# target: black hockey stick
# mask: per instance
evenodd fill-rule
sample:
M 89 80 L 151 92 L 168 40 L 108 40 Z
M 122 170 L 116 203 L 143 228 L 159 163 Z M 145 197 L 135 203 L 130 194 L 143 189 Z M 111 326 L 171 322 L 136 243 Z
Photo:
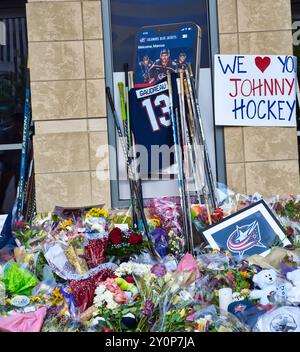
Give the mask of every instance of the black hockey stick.
M 180 123 L 179 120 L 179 116 L 178 109 L 176 109 L 174 114 L 172 84 L 171 74 L 168 71 L 167 76 L 169 99 L 169 113 L 171 118 L 171 122 L 173 135 L 175 154 L 177 165 L 178 183 L 178 187 L 180 194 L 180 199 L 182 211 L 183 227 L 183 234 L 185 238 L 185 245 L 188 252 L 192 251 L 190 247 L 189 232 L 190 231 L 187 210 L 186 197 L 184 184 L 183 173 L 183 163 L 181 150 L 179 148 L 181 144 L 181 139 L 179 127 Z
M 134 190 L 138 207 L 146 236 L 149 244 L 149 248 L 152 254 L 160 259 L 159 255 L 156 251 L 153 245 L 149 232 L 147 220 L 144 211 L 144 209 L 139 196 L 136 181 L 134 177 L 134 172 L 133 172 L 131 163 L 129 161 L 127 147 L 121 128 L 120 121 L 117 114 L 112 96 L 109 87 L 106 87 L 106 93 L 112 113 L 113 113 L 115 123 L 117 130 L 118 135 L 120 139 L 121 145 L 125 158 L 127 166 L 128 172 L 128 177 L 133 180 Z
M 207 181 L 208 195 L 210 198 L 212 207 L 215 209 L 217 206 L 217 199 L 215 185 L 211 167 L 209 156 L 204 134 L 201 115 L 196 92 L 195 83 L 193 77 L 193 73 L 190 65 L 188 65 L 188 70 L 186 70 L 186 76 L 189 90 L 190 94 L 191 102 L 193 113 L 196 130 L 197 137 L 199 138 L 199 145 L 203 145 L 204 157 L 204 161 L 205 173 Z

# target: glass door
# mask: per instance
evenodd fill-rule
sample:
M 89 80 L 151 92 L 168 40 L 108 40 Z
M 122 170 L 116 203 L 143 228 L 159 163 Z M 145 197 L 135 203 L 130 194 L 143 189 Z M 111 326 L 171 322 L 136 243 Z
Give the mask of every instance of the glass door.
M 5 214 L 9 212 L 14 204 L 19 177 L 22 142 L 23 120 L 23 112 L 26 81 L 27 53 L 27 35 L 25 11 L 25 5 L 26 1 L 0 1 L 0 27 L 1 31 L 0 58 L 0 214 Z
M 118 99 L 118 82 L 123 77 L 124 63 L 128 63 L 130 71 L 134 69 L 135 55 L 135 40 L 138 30 L 143 26 L 188 22 L 193 22 L 200 26 L 202 34 L 201 60 L 199 94 L 199 101 L 201 106 L 205 132 L 214 176 L 217 174 L 216 145 L 215 130 L 213 116 L 212 83 L 212 50 L 211 45 L 213 36 L 218 29 L 215 25 L 215 33 L 211 34 L 211 16 L 216 15 L 216 10 L 210 6 L 215 1 L 201 0 L 112 0 L 102 3 L 104 36 L 104 44 L 106 48 L 106 83 L 114 88 L 116 102 Z M 118 165 L 110 164 L 113 175 L 117 175 L 119 179 L 111 181 L 112 202 L 113 206 L 123 206 L 129 197 L 129 191 L 124 160 L 120 156 Z M 143 180 L 143 190 L 145 198 L 161 197 L 178 194 L 178 185 L 176 180 L 149 181 Z M 116 145 L 116 138 L 113 119 L 108 118 L 110 145 Z M 116 108 L 120 117 L 120 112 L 116 103 Z

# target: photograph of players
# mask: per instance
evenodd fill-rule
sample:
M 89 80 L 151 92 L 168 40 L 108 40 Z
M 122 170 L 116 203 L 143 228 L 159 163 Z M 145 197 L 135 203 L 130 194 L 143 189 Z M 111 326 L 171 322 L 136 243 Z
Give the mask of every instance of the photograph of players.
M 146 51 L 143 53 L 142 60 L 138 60 L 137 63 L 139 68 L 137 74 L 136 81 L 141 84 L 147 85 L 151 85 L 155 84 L 167 76 L 167 72 L 178 72 L 179 68 L 185 70 L 190 62 L 188 59 L 190 55 L 188 54 L 189 50 L 185 48 L 171 50 L 167 48 L 162 48 L 159 53 L 159 58 L 156 59 L 147 52 Z
M 153 64 L 153 61 L 148 57 L 150 56 L 146 55 L 143 58 L 143 60 L 139 62 L 140 68 L 141 66 L 142 74 L 144 79 L 144 83 L 148 83 L 150 82 L 150 78 L 149 71 Z
M 161 80 L 166 77 L 168 72 L 172 73 L 177 71 L 177 66 L 175 62 L 171 60 L 170 54 L 170 50 L 168 49 L 162 49 L 160 53 L 160 58 L 156 60 L 150 69 L 149 68 L 149 73 L 150 79 L 149 83 L 155 83 Z
M 181 52 L 179 55 L 179 58 L 174 60 L 174 62 L 175 62 L 177 66 L 177 70 L 182 69 L 182 70 L 186 70 L 188 66 L 188 62 L 186 61 L 187 59 L 187 54 L 185 52 Z

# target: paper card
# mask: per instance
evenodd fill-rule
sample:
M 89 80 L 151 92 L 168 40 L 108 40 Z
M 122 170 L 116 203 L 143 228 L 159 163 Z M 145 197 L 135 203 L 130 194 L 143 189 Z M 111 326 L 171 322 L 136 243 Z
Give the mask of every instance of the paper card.
M 115 224 L 115 227 L 119 228 L 121 231 L 127 231 L 129 228 L 128 224 Z

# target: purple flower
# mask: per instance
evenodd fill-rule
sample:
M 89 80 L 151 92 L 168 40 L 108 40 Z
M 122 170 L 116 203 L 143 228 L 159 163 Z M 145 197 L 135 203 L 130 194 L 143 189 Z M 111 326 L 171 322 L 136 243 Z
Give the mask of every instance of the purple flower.
M 169 238 L 167 232 L 165 231 L 161 228 L 156 228 L 151 234 L 151 236 L 154 241 L 156 251 L 157 251 L 162 258 L 166 257 L 167 251 Z
M 151 313 L 153 309 L 154 305 L 154 303 L 150 300 L 146 300 L 145 305 L 144 303 L 144 308 L 141 313 L 146 316 L 149 316 Z
M 236 276 L 232 273 L 228 273 L 227 276 L 230 281 L 234 281 L 235 277 Z
M 288 272 L 291 272 L 296 270 L 298 268 L 295 266 L 288 265 L 283 262 L 280 262 L 280 266 L 281 274 L 284 276 L 286 276 Z
M 167 272 L 166 268 L 164 264 L 155 264 L 151 269 L 151 273 L 155 275 L 157 277 L 163 277 L 166 273 Z

